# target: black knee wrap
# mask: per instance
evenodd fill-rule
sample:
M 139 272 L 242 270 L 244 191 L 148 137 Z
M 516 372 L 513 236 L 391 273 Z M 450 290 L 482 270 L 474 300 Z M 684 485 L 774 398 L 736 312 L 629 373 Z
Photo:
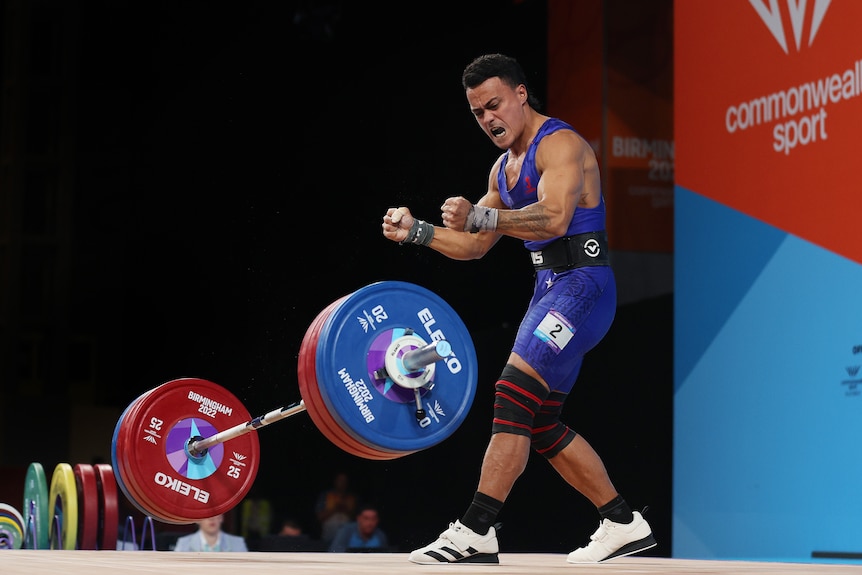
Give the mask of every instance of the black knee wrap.
M 504 432 L 531 437 L 534 419 L 538 410 L 548 393 L 547 388 L 538 381 L 513 366 L 506 364 L 495 387 L 496 391 L 494 406 L 494 417 L 492 427 L 492 433 Z
M 533 422 L 531 446 L 534 450 L 548 459 L 553 458 L 575 438 L 576 433 L 559 421 L 559 417 L 567 394 L 559 392 L 551 392 L 538 410 Z

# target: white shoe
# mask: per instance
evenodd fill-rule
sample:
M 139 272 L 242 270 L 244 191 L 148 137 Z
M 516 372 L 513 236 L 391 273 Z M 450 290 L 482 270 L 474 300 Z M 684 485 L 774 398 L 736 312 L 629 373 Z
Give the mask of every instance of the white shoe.
M 567 558 L 567 563 L 597 563 L 637 553 L 656 546 L 656 542 L 649 525 L 644 519 L 641 513 L 633 511 L 634 519 L 630 524 L 615 523 L 605 518 L 592 536 L 589 544 L 570 553 Z
M 499 563 L 498 554 L 499 549 L 495 527 L 490 527 L 487 535 L 479 535 L 458 521 L 449 524 L 449 528 L 441 534 L 437 540 L 429 545 L 413 551 L 409 556 L 409 561 L 421 564 L 462 563 Z

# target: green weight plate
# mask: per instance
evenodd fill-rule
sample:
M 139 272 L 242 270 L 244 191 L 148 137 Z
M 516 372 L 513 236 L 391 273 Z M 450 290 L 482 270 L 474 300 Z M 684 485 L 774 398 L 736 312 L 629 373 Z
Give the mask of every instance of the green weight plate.
M 48 549 L 50 525 L 49 518 L 49 493 L 47 481 L 43 466 L 37 462 L 33 462 L 28 467 L 25 478 L 23 505 L 21 512 L 24 521 L 25 535 L 23 549 Z

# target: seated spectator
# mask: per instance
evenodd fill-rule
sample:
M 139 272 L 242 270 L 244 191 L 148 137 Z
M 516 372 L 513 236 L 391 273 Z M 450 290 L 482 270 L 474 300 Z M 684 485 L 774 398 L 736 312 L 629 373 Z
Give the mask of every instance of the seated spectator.
M 286 518 L 282 523 L 278 535 L 292 537 L 300 536 L 304 535 L 302 527 L 299 522 L 292 518 Z
M 300 523 L 292 518 L 287 518 L 282 522 L 280 531 L 276 534 L 264 537 L 259 541 L 258 550 L 264 552 L 309 551 L 325 551 L 327 547 L 320 542 L 313 539 L 305 533 Z
M 329 547 L 330 552 L 390 551 L 388 536 L 379 526 L 380 519 L 377 507 L 372 504 L 361 505 L 354 521 L 348 523 L 341 527 Z
M 248 552 L 246 541 L 243 537 L 226 533 L 222 529 L 224 514 L 216 516 L 198 521 L 198 528 L 195 532 L 182 536 L 177 539 L 174 551 L 195 552 Z
M 268 499 L 260 498 L 252 498 L 250 497 L 245 499 L 239 509 L 240 528 L 238 534 L 242 536 L 246 541 L 250 549 L 252 549 L 256 541 L 265 536 L 272 534 L 271 530 L 272 516 L 272 505 Z
M 315 508 L 318 525 L 320 529 L 320 538 L 328 545 L 342 526 L 350 521 L 356 512 L 357 497 L 350 487 L 348 474 L 342 471 L 335 474 L 332 487 L 320 493 L 316 502 Z

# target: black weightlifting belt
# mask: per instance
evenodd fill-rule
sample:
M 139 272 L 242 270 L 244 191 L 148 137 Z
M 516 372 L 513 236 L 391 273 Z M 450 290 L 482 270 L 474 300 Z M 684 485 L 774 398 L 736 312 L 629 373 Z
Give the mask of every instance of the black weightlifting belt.
M 597 231 L 559 238 L 541 250 L 530 252 L 531 260 L 536 270 L 552 269 L 556 273 L 576 268 L 588 266 L 608 266 L 609 262 L 607 236 L 605 231 Z

